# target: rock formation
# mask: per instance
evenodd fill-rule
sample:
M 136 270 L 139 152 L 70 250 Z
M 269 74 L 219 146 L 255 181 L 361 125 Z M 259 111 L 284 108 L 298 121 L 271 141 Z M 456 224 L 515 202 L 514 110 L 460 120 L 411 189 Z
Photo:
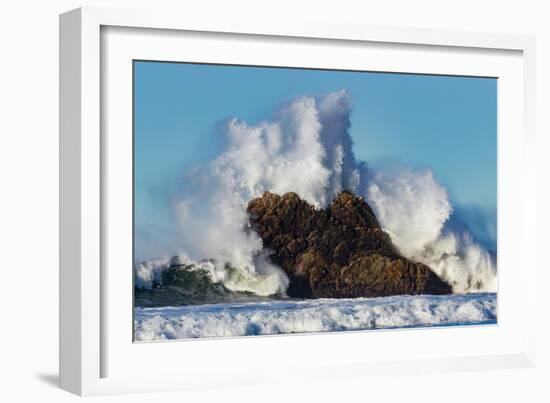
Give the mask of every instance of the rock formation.
M 282 196 L 267 192 L 263 196 L 250 201 L 248 208 L 252 229 L 256 231 L 263 241 L 264 247 L 270 251 L 270 259 L 287 273 L 290 280 L 288 294 L 293 297 L 316 298 L 376 297 L 403 294 L 448 294 L 452 292 L 451 287 L 443 281 L 426 265 L 408 260 L 399 254 L 387 233 L 382 230 L 374 213 L 364 199 L 344 190 L 326 210 L 317 210 L 294 193 L 287 193 Z

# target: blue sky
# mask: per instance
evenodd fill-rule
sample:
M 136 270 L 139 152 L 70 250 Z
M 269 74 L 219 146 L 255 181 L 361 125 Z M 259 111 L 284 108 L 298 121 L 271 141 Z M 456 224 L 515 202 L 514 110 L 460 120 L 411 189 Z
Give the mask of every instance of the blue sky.
M 169 225 L 170 216 L 167 211 L 166 196 L 185 169 L 212 159 L 221 152 L 223 145 L 223 123 L 232 116 L 254 123 L 270 118 L 281 104 L 301 95 L 319 95 L 344 88 L 349 91 L 352 107 L 350 132 L 353 139 L 356 158 L 375 168 L 394 161 L 414 166 L 428 166 L 433 170 L 438 181 L 445 185 L 455 206 L 495 212 L 496 207 L 497 165 L 497 102 L 497 79 L 398 74 L 187 64 L 179 63 L 135 62 L 134 80 L 135 96 L 134 132 L 135 170 L 135 214 L 137 231 L 143 227 Z

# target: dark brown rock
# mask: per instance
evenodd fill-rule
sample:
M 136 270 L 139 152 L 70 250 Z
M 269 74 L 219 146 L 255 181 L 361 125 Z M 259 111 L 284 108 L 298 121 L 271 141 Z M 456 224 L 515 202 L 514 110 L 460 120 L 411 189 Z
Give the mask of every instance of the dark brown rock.
M 363 198 L 357 197 L 350 192 L 343 191 L 326 210 L 317 210 L 294 193 L 287 193 L 282 196 L 267 192 L 249 203 L 248 210 L 252 227 L 262 239 L 265 247 L 270 251 L 270 259 L 287 273 L 290 280 L 288 295 L 296 297 L 314 298 L 373 297 L 406 294 L 448 294 L 452 292 L 450 286 L 442 280 L 426 265 L 411 261 L 401 256 L 392 243 L 388 234 L 382 230 L 373 211 Z

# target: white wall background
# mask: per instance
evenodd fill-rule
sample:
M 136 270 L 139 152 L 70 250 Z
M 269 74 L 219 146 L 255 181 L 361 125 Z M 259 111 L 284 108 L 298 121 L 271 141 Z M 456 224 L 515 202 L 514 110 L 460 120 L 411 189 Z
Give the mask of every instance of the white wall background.
M 296 19 L 313 17 L 328 20 L 380 25 L 462 29 L 480 31 L 537 34 L 538 104 L 539 226 L 537 239 L 539 254 L 539 291 L 538 365 L 535 369 L 388 378 L 380 377 L 343 384 L 309 384 L 290 389 L 282 386 L 149 395 L 103 397 L 92 400 L 124 402 L 174 401 L 257 401 L 262 402 L 321 401 L 334 402 L 378 400 L 389 401 L 509 401 L 531 402 L 550 401 L 550 365 L 548 312 L 547 283 L 549 279 L 545 255 L 549 238 L 545 229 L 549 224 L 549 139 L 550 125 L 546 119 L 549 111 L 550 47 L 549 12 L 544 1 L 462 0 L 458 1 L 424 0 L 303 1 L 293 0 L 254 1 L 236 0 L 151 1 L 133 0 L 92 1 L 54 0 L 6 0 L 0 4 L 0 257 L 0 399 L 6 402 L 29 401 L 63 402 L 77 400 L 74 396 L 57 389 L 58 281 L 58 14 L 81 5 L 95 5 L 115 7 L 162 7 L 178 5 L 187 13 L 213 13 L 229 17 L 236 12 L 250 15 L 269 14 L 274 19 Z

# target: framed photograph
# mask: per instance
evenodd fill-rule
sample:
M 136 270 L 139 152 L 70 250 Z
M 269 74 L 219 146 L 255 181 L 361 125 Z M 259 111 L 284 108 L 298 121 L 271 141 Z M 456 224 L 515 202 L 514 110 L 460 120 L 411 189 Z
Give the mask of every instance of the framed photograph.
M 315 380 L 360 376 L 532 366 L 534 361 L 534 328 L 527 312 L 533 312 L 536 263 L 526 235 L 535 231 L 533 146 L 534 39 L 528 36 L 366 27 L 314 22 L 217 21 L 145 11 L 84 8 L 60 16 L 60 235 L 60 383 L 64 389 L 83 395 L 256 384 L 305 377 Z

